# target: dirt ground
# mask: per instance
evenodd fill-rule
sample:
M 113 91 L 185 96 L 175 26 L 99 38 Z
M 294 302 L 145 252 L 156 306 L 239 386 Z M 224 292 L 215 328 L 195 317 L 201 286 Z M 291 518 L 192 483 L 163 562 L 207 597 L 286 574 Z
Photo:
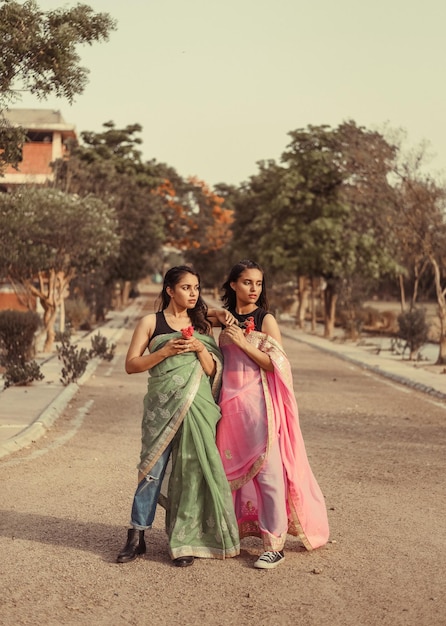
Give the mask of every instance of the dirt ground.
M 434 626 L 446 624 L 446 503 L 445 484 L 446 404 L 421 393 L 399 386 L 292 339 L 284 342 L 293 367 L 302 428 L 310 461 L 326 499 L 331 530 L 330 543 L 318 550 L 308 553 L 297 540 L 287 540 L 284 563 L 272 571 L 255 570 L 252 566 L 261 549 L 258 539 L 245 540 L 240 557 L 226 560 L 197 560 L 191 568 L 173 568 L 168 555 L 161 509 L 149 534 L 147 555 L 123 566 L 114 561 L 124 542 L 136 477 L 135 467 L 139 452 L 141 408 L 146 384 L 146 375 L 127 376 L 123 370 L 124 353 L 132 332 L 129 328 L 119 341 L 116 357 L 111 363 L 102 363 L 45 437 L 27 448 L 0 460 L 0 622 L 2 626 L 46 625 L 50 626 L 193 625 L 201 623 L 223 626 L 234 624 L 328 626 Z

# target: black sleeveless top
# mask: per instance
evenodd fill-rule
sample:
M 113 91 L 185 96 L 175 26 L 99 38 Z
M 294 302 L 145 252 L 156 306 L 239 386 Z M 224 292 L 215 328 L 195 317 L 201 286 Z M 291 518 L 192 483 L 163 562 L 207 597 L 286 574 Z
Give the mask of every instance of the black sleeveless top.
M 164 311 L 156 312 L 156 324 L 154 332 L 151 338 L 151 341 L 155 337 L 162 334 L 169 334 L 174 332 L 178 332 L 173 329 L 168 325 L 164 315 Z
M 261 332 L 262 328 L 263 318 L 269 313 L 265 309 L 258 307 L 253 312 L 245 314 L 239 314 L 235 311 L 231 311 L 231 312 L 241 325 L 246 321 L 250 317 L 254 317 L 255 330 Z

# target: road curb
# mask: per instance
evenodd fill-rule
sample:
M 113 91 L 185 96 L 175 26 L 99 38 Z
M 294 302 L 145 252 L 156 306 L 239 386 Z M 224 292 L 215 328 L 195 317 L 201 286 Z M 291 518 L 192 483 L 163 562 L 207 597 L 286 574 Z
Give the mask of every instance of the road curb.
M 26 447 L 37 440 L 44 435 L 60 415 L 77 392 L 79 388 L 78 383 L 71 383 L 65 387 L 40 415 L 38 416 L 36 420 L 16 435 L 4 442 L 0 448 L 0 458 Z
M 76 394 L 81 386 L 87 382 L 94 373 L 102 360 L 98 356 L 89 361 L 85 372 L 76 382 L 70 383 L 59 391 L 53 401 L 37 416 L 35 420 L 18 433 L 0 445 L 0 459 L 24 448 L 32 444 L 44 435 L 59 417 Z M 118 327 L 110 334 L 109 338 L 110 342 L 116 341 L 120 338 L 127 327 L 128 320 L 130 320 L 139 314 L 143 306 L 142 301 L 131 305 L 124 311 L 126 315 L 123 326 Z M 82 339 L 84 341 L 101 331 L 101 327 L 97 327 Z M 58 358 L 54 354 L 51 358 Z
M 294 334 L 281 327 L 281 333 L 289 339 L 308 345 L 328 354 L 355 365 L 380 376 L 384 378 L 389 379 L 400 384 L 433 396 L 438 399 L 442 400 L 446 400 L 446 394 L 432 387 L 415 381 L 409 378 L 386 371 L 377 366 L 368 364 L 359 358 L 357 359 L 349 355 L 334 350 L 327 346 L 323 346 L 318 343 L 308 340 L 303 337 L 298 337 Z

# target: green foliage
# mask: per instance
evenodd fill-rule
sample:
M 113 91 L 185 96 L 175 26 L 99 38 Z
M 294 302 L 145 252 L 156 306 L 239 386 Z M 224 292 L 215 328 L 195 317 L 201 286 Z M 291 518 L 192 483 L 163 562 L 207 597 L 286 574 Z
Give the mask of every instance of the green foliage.
M 107 267 L 101 267 L 77 276 L 72 280 L 70 291 L 87 304 L 92 317 L 92 321 L 98 322 L 105 321 L 106 313 L 112 306 L 112 282 L 108 274 Z
M 410 358 L 412 358 L 416 351 L 420 349 L 428 340 L 429 326 L 426 320 L 426 311 L 423 309 L 412 309 L 412 310 L 402 313 L 398 317 L 398 322 L 399 326 L 398 337 L 405 341 L 410 351 Z
M 90 6 L 80 3 L 71 8 L 61 8 L 46 12 L 41 11 L 34 0 L 28 0 L 19 3 L 13 0 L 2 0 L 0 8 L 0 47 L 2 51 L 0 63 L 0 109 L 5 100 L 17 98 L 17 88 L 29 91 L 42 99 L 51 94 L 66 98 L 71 102 L 74 96 L 83 92 L 87 78 L 88 70 L 79 65 L 80 58 L 75 48 L 81 44 L 91 44 L 96 41 L 107 40 L 110 32 L 115 28 L 115 21 L 106 13 L 94 13 Z
M 99 199 L 91 196 L 82 198 L 53 189 L 41 188 L 23 188 L 12 193 L 0 195 L 0 271 L 5 275 L 11 275 L 19 281 L 26 279 L 32 280 L 37 273 L 50 270 L 67 273 L 74 270 L 78 271 L 87 270 L 100 265 L 108 258 L 116 253 L 119 243 L 115 211 Z
M 6 310 L 0 312 L 0 346 L 2 354 L 1 361 L 6 364 L 15 364 L 23 366 L 32 356 L 34 348 L 34 342 L 35 334 L 41 324 L 39 314 L 29 311 L 24 312 L 22 311 Z
M 116 22 L 106 13 L 94 13 L 91 7 L 80 3 L 71 8 L 61 8 L 46 12 L 41 11 L 37 3 L 33 0 L 18 2 L 11 0 L 0 0 L 0 144 L 2 151 L 0 162 L 0 175 L 6 163 L 17 166 L 21 158 L 21 146 L 25 139 L 23 129 L 10 127 L 2 114 L 3 110 L 19 99 L 22 91 L 28 91 L 42 100 L 51 94 L 65 98 L 71 103 L 75 96 L 82 93 L 87 82 L 88 70 L 80 65 L 80 57 L 76 50 L 79 45 L 86 44 L 90 45 L 97 41 L 107 40 L 110 32 L 116 28 Z
M 287 223 L 287 217 L 292 220 L 292 213 L 286 203 L 281 202 L 284 185 L 285 169 L 273 162 L 260 162 L 259 167 L 259 173 L 239 189 L 226 189 L 226 201 L 235 211 L 235 221 L 233 226 L 234 240 L 232 245 L 233 251 L 233 263 L 242 258 L 251 257 L 272 270 L 279 269 L 284 270 L 289 264 L 295 272 L 295 259 L 289 260 L 289 253 L 294 256 L 294 251 L 289 250 L 288 235 L 293 226 L 291 221 Z
M 20 311 L 6 310 L 0 312 L 0 360 L 5 366 L 4 376 L 5 387 L 16 385 L 29 385 L 35 380 L 42 380 L 44 377 L 38 364 L 34 361 L 29 362 L 34 352 L 34 341 L 36 332 L 40 325 L 39 314 L 29 311 L 24 312 Z
M 2 149 L 0 156 L 0 174 L 7 163 L 17 167 L 22 157 L 22 146 L 26 139 L 25 133 L 23 129 L 12 126 L 9 121 L 0 114 L 0 145 Z
M 60 345 L 57 345 L 57 351 L 59 360 L 61 360 L 63 364 L 60 381 L 66 386 L 71 383 L 75 382 L 85 373 L 89 359 L 89 352 L 84 348 L 78 348 L 77 344 L 71 344 L 70 334 L 66 332 L 57 336 L 57 340 L 60 341 Z
M 90 358 L 96 357 L 96 356 L 107 361 L 111 361 L 113 359 L 115 350 L 116 348 L 116 344 L 112 344 L 110 345 L 105 337 L 99 333 L 91 338 L 91 343 L 92 347 L 89 353 Z
M 41 188 L 21 188 L 11 194 L 0 194 L 0 274 L 9 278 L 24 288 L 25 292 L 39 298 L 44 309 L 45 327 L 47 335 L 44 351 L 51 351 L 56 308 L 76 273 L 87 272 L 102 266 L 117 254 L 119 246 L 118 225 L 114 209 L 94 196 L 81 197 L 67 194 L 55 189 Z
M 26 362 L 27 363 L 17 362 L 11 362 L 6 365 L 4 374 L 5 388 L 12 386 L 27 386 L 36 380 L 43 380 L 44 376 L 40 370 L 40 367 L 36 361 Z
M 229 267 L 233 264 L 232 259 L 232 253 L 229 246 L 226 246 L 220 250 L 202 253 L 198 250 L 185 252 L 185 259 L 186 263 L 192 265 L 197 272 L 199 272 L 201 279 L 201 284 L 203 288 L 220 288 L 224 281 Z
M 172 167 L 153 161 L 143 162 L 139 148 L 141 126 L 137 124 L 129 125 L 122 129 L 116 128 L 113 122 L 107 122 L 102 133 L 81 132 L 83 145 L 72 147 L 69 159 L 59 160 L 54 164 L 57 187 L 81 195 L 92 193 L 112 204 L 116 210 L 122 235 L 118 259 L 109 265 L 109 278 L 133 282 L 163 268 L 162 243 L 188 255 L 188 261 L 202 266 L 213 259 L 213 252 L 222 250 L 229 240 L 232 212 L 223 206 L 223 198 L 211 191 L 206 184 L 195 178 L 183 179 Z
M 348 280 L 355 275 L 376 279 L 387 273 L 396 273 L 395 250 L 395 239 L 386 219 L 392 191 L 387 179 L 394 157 L 394 148 L 388 144 L 382 136 L 348 122 L 334 129 L 327 126 L 311 126 L 290 133 L 291 141 L 282 157 L 282 166 L 272 161 L 260 164 L 259 172 L 233 197 L 236 214 L 234 234 L 238 247 L 274 270 L 309 276 L 322 276 L 328 281 Z
M 398 242 L 393 229 L 388 226 L 392 223 L 394 191 L 389 182 L 397 150 L 378 133 L 372 132 L 349 121 L 336 128 L 325 126 L 309 126 L 289 133 L 291 141 L 282 156 L 280 165 L 272 161 L 259 163 L 259 173 L 232 195 L 232 202 L 235 209 L 234 246 L 238 258 L 249 256 L 260 262 L 268 272 L 280 280 L 302 276 L 323 278 L 326 286 L 324 290 L 325 335 L 330 336 L 333 330 L 335 306 L 342 289 L 347 288 L 350 301 L 364 298 L 366 290 L 386 276 L 394 277 L 402 270 L 398 259 Z
M 136 135 L 142 130 L 138 124 L 129 125 L 123 129 L 117 129 L 112 121 L 103 125 L 105 130 L 100 133 L 86 132 L 80 133 L 84 144 L 72 147 L 69 159 L 58 160 L 54 166 L 57 187 L 67 192 L 75 193 L 81 197 L 94 195 L 114 208 L 118 220 L 120 237 L 119 254 L 107 263 L 108 280 L 114 279 L 136 281 L 157 268 L 153 266 L 153 258 L 160 249 L 164 239 L 162 207 L 162 198 L 153 192 L 171 172 L 167 166 L 153 162 L 144 163 L 141 159 L 141 154 L 138 147 L 142 140 Z
M 288 312 L 291 306 L 295 304 L 297 300 L 296 291 L 296 286 L 292 283 L 278 283 L 269 288 L 268 289 L 268 298 L 270 310 L 276 314 Z

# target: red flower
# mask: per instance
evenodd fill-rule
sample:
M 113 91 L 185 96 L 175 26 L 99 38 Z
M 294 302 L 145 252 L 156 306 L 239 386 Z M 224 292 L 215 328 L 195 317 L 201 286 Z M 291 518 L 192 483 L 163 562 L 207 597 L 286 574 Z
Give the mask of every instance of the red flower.
M 252 331 L 255 329 L 255 325 L 253 316 L 249 316 L 245 322 L 245 335 L 247 335 Z
M 194 333 L 194 327 L 192 326 L 190 326 L 180 330 L 184 339 L 188 339 L 192 337 Z

